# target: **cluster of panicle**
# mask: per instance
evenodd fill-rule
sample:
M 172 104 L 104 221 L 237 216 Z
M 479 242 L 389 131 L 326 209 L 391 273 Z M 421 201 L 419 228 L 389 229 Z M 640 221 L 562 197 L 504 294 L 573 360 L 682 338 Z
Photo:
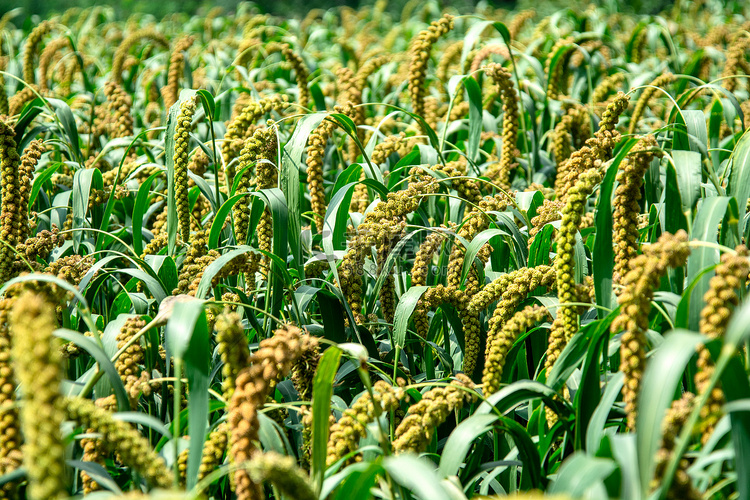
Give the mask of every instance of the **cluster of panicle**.
M 254 125 L 262 116 L 271 112 L 285 107 L 290 103 L 287 95 L 276 95 L 255 100 L 249 100 L 245 106 L 239 111 L 237 115 L 228 122 L 221 148 L 222 155 L 225 165 L 225 173 L 228 186 L 233 186 L 235 171 L 233 160 L 240 152 L 244 144 L 244 140 L 252 133 Z
M 34 177 L 36 167 L 41 157 L 46 151 L 46 147 L 42 140 L 36 139 L 29 143 L 24 152 L 21 158 L 19 173 L 20 210 L 22 211 L 20 219 L 21 229 L 19 235 L 19 241 L 23 241 L 29 236 L 30 228 L 27 217 L 25 217 L 26 209 L 28 208 Z
M 452 412 L 459 410 L 465 405 L 474 402 L 478 396 L 474 390 L 474 384 L 467 375 L 459 373 L 451 383 L 444 387 L 438 387 L 430 390 L 423 395 L 420 401 L 410 406 L 406 416 L 396 430 L 392 448 L 398 453 L 408 452 L 419 453 L 425 450 L 431 441 L 439 425 L 443 423 Z
M 312 413 L 308 402 L 311 402 L 313 398 L 313 384 L 314 378 L 320 358 L 320 349 L 316 338 L 311 338 L 311 340 L 305 347 L 301 354 L 293 364 L 291 370 L 290 377 L 298 394 L 298 399 L 303 403 L 299 409 L 299 414 L 303 425 L 300 455 L 300 465 L 305 468 L 309 468 L 312 439 Z
M 228 421 L 231 434 L 230 440 L 231 456 L 235 463 L 242 463 L 260 454 L 254 443 L 258 440 L 259 426 L 258 411 L 262 408 L 271 389 L 277 380 L 287 375 L 291 370 L 294 362 L 307 348 L 312 338 L 292 325 L 276 331 L 273 337 L 261 341 L 259 348 L 249 359 L 249 366 L 239 373 L 236 380 L 236 386 L 228 407 Z M 254 482 L 246 470 L 241 469 L 235 472 L 234 480 L 236 485 L 235 493 L 239 500 L 262 498 L 262 487 Z
M 94 402 L 83 398 L 71 397 L 64 400 L 64 412 L 68 418 L 76 422 L 83 427 L 101 435 L 101 442 L 106 452 L 117 453 L 120 461 L 134 470 L 152 486 L 162 488 L 168 488 L 172 482 L 172 478 L 162 458 L 152 450 L 147 439 L 125 422 L 114 418 L 112 413 L 103 408 L 98 407 Z
M 297 466 L 293 457 L 286 456 L 273 452 L 255 454 L 244 469 L 253 482 L 259 484 L 266 482 L 273 484 L 285 497 L 294 500 L 315 500 L 317 497 L 306 474 Z M 260 496 L 255 498 L 261 499 L 264 497 Z
M 613 201 L 614 210 L 613 217 L 613 244 L 615 251 L 615 262 L 613 276 L 613 282 L 618 285 L 630 269 L 630 261 L 637 255 L 639 234 L 638 227 L 638 218 L 640 211 L 641 190 L 644 182 L 643 178 L 652 160 L 658 154 L 656 141 L 651 135 L 642 138 L 631 153 L 620 165 L 616 180 L 618 184 Z
M 470 67 L 470 71 L 473 73 L 479 70 L 484 62 L 493 55 L 498 55 L 507 60 L 511 59 L 507 47 L 503 44 L 488 44 L 479 49 L 473 56 Z
M 239 179 L 236 179 L 236 189 L 235 194 L 239 194 L 249 192 L 253 183 L 252 169 L 254 164 L 256 169 L 258 168 L 257 162 L 261 161 L 265 158 L 263 153 L 266 148 L 263 142 L 258 135 L 258 129 L 253 135 L 246 140 L 240 153 L 239 162 Z M 244 199 L 234 205 L 233 210 L 233 215 L 235 242 L 239 245 L 243 245 L 247 243 L 251 211 L 251 203 L 249 199 Z
M 375 165 L 380 165 L 385 163 L 390 155 L 401 150 L 407 138 L 405 132 L 399 132 L 401 133 L 387 136 L 385 138 L 382 142 L 376 145 L 370 157 L 371 162 Z
M 545 73 L 547 76 L 547 81 L 546 94 L 548 99 L 560 99 L 563 88 L 568 63 L 572 54 L 576 49 L 572 36 L 564 38 L 560 38 L 551 48 L 545 63 Z M 555 62 L 556 55 L 558 57 Z M 551 66 L 555 63 L 554 67 Z
M 134 32 L 121 41 L 114 54 L 110 73 L 110 77 L 112 81 L 118 84 L 122 82 L 122 74 L 126 60 L 132 47 L 142 40 L 147 40 L 165 48 L 169 48 L 169 44 L 165 36 L 153 28 L 144 28 Z
M 297 391 L 301 401 L 311 401 L 313 394 L 313 378 L 317 368 L 320 358 L 320 349 L 316 338 L 310 337 L 298 359 L 293 364 L 290 375 L 292 381 Z
M 49 264 L 45 269 L 45 273 L 53 275 L 77 287 L 82 279 L 89 271 L 93 266 L 96 260 L 91 256 L 69 255 L 57 259 Z M 52 240 L 56 244 L 62 244 L 62 239 Z M 53 238 L 56 232 L 52 232 Z
M 365 63 L 360 66 L 355 76 L 355 84 L 360 93 L 363 91 L 367 84 L 368 78 L 380 68 L 393 60 L 393 55 L 389 54 L 382 54 L 368 59 Z
M 478 234 L 488 228 L 491 220 L 487 212 L 494 211 L 504 211 L 510 201 L 507 195 L 501 193 L 490 197 L 486 197 L 479 202 L 478 206 L 469 212 L 457 234 L 461 238 L 469 242 Z M 447 283 L 450 288 L 459 289 L 461 282 L 461 273 L 463 268 L 466 249 L 460 240 L 456 240 L 451 251 L 448 263 Z M 479 288 L 476 271 L 473 267 L 465 287 L 467 296 L 473 296 Z
M 6 474 L 21 467 L 22 460 L 20 424 L 16 404 L 15 384 L 13 368 L 11 361 L 11 336 L 9 320 L 9 314 L 15 300 L 11 298 L 2 298 L 0 302 L 0 408 L 2 412 L 2 418 L 0 418 L 0 474 Z M 12 482 L 0 487 L 0 494 L 6 495 L 7 498 L 13 498 L 14 486 Z
M 524 26 L 536 16 L 536 11 L 533 9 L 529 9 L 518 12 L 508 24 L 508 29 L 511 39 L 516 39 L 522 30 Z
M 411 286 L 426 286 L 431 264 L 434 256 L 438 251 L 445 240 L 445 234 L 441 231 L 435 231 L 427 236 L 420 245 L 414 259 L 411 274 Z M 413 321 L 417 332 L 422 338 L 426 338 L 429 326 L 426 308 L 423 300 L 419 302 L 413 313 Z
M 48 85 L 49 71 L 54 59 L 58 52 L 66 48 L 70 47 L 70 42 L 68 38 L 63 36 L 54 39 L 46 45 L 40 56 L 39 63 L 39 85 L 40 93 L 47 94 L 50 90 Z
M 597 86 L 593 89 L 590 100 L 591 103 L 596 105 L 604 103 L 610 95 L 617 92 L 625 80 L 625 73 L 619 72 L 607 76 L 601 80 Z
M 674 451 L 679 434 L 689 418 L 694 405 L 695 399 L 691 393 L 685 393 L 681 398 L 673 402 L 661 425 L 662 437 L 661 445 L 655 456 L 655 466 L 654 477 L 651 482 L 651 489 L 658 488 L 664 477 L 668 463 Z M 667 490 L 665 498 L 669 500 L 698 500 L 704 497 L 692 484 L 690 477 L 687 472 L 690 462 L 686 457 L 682 457 L 679 462 L 668 491 Z
M 463 161 L 450 161 L 443 166 L 439 166 L 435 169 L 441 172 L 449 177 L 451 181 L 451 187 L 456 190 L 458 195 L 472 205 L 478 204 L 482 197 L 478 181 L 472 179 L 467 176 L 467 164 Z
M 579 105 L 570 107 L 558 123 L 553 130 L 551 147 L 553 155 L 558 166 L 557 171 L 557 179 L 563 180 L 567 172 L 566 167 L 566 163 L 574 149 L 582 147 L 591 134 L 591 123 L 588 110 L 584 107 Z
M 278 145 L 275 129 L 270 127 L 258 129 L 252 137 L 257 142 L 258 154 L 256 154 L 255 175 L 255 190 L 275 188 L 278 183 L 278 170 L 276 166 Z M 271 208 L 266 207 L 261 216 L 256 231 L 258 242 L 258 249 L 267 252 L 272 252 L 273 226 Z M 261 272 L 267 274 L 269 263 L 265 256 L 262 260 Z
M 620 134 L 615 129 L 620 116 L 627 108 L 630 97 L 619 91 L 616 96 L 607 107 L 603 114 L 599 124 L 599 129 L 592 138 L 586 140 L 585 145 L 573 153 L 566 163 L 567 174 L 564 179 L 557 178 L 555 185 L 557 199 L 565 201 L 569 191 L 577 184 L 580 174 L 589 170 L 601 168 L 603 162 L 609 159 L 615 146 L 620 138 Z
M 563 202 L 556 200 L 551 200 L 545 199 L 542 205 L 537 208 L 537 215 L 532 218 L 531 221 L 532 226 L 529 230 L 529 236 L 528 245 L 531 247 L 536 237 L 546 224 L 561 219 L 562 215 L 561 211 L 563 207 Z
M 493 164 L 486 174 L 492 181 L 504 189 L 510 189 L 510 175 L 515 166 L 514 159 L 517 153 L 516 143 L 518 136 L 519 121 L 518 95 L 513 85 L 510 71 L 498 64 L 492 63 L 485 68 L 486 72 L 498 87 L 503 104 L 503 116 L 502 149 L 499 163 Z
M 413 112 L 420 116 L 425 115 L 425 100 L 426 90 L 425 83 L 430 56 L 431 51 L 433 46 L 441 36 L 449 32 L 453 27 L 453 16 L 447 14 L 440 19 L 433 22 L 429 28 L 420 32 L 412 42 L 409 50 L 411 57 L 409 68 L 409 75 L 408 88 L 411 99 Z
M 721 76 L 723 87 L 730 92 L 734 92 L 738 84 L 739 80 L 736 76 L 740 68 L 746 65 L 746 53 L 750 45 L 750 37 L 739 35 L 732 42 L 728 47 L 726 51 L 726 58 Z
M 81 461 L 95 463 L 103 465 L 107 455 L 106 449 L 100 438 L 83 438 L 80 443 L 83 451 Z M 95 479 L 84 471 L 81 471 L 81 482 L 83 491 L 85 495 L 101 489 L 101 485 L 96 482 Z M 95 405 L 108 411 L 115 411 L 117 405 L 116 399 L 114 395 L 96 399 Z M 93 429 L 87 429 L 87 434 L 94 434 L 97 432 Z
M 710 339 L 717 339 L 723 337 L 733 311 L 740 301 L 737 291 L 743 288 L 750 271 L 750 262 L 748 258 L 748 250 L 744 245 L 736 248 L 736 254 L 728 253 L 723 254 L 720 262 L 715 271 L 715 276 L 711 278 L 709 288 L 703 298 L 705 305 L 701 312 L 700 331 Z M 701 410 L 701 422 L 700 427 L 704 444 L 706 443 L 722 413 L 722 407 L 724 403 L 723 391 L 719 387 L 715 387 L 711 392 L 708 400 Z M 695 384 L 697 392 L 701 394 L 707 390 L 714 368 L 710 352 L 703 346 L 698 350 L 697 369 L 695 376 Z
M 621 280 L 624 289 L 619 297 L 620 313 L 613 322 L 611 328 L 612 334 L 622 332 L 621 345 L 621 361 L 620 370 L 625 374 L 625 383 L 623 387 L 623 396 L 629 429 L 634 429 L 636 413 L 636 400 L 645 366 L 646 354 L 646 332 L 648 328 L 648 317 L 654 292 L 658 287 L 661 279 L 668 269 L 684 265 L 689 254 L 689 248 L 687 244 L 687 234 L 681 230 L 674 235 L 666 233 L 659 238 L 658 242 L 645 247 L 642 254 L 631 260 L 630 270 Z
M 322 231 L 326 208 L 323 168 L 327 143 L 333 134 L 337 123 L 332 118 L 327 118 L 320 123 L 313 132 L 309 135 L 306 160 L 307 170 L 306 168 L 308 189 L 310 194 L 310 201 L 316 227 L 318 231 Z M 347 104 L 342 106 L 334 106 L 334 112 L 341 113 L 351 116 L 353 112 L 351 105 Z
M 436 78 L 446 86 L 449 79 L 450 67 L 458 60 L 460 60 L 464 45 L 463 40 L 459 40 L 452 43 L 445 48 L 439 61 L 436 68 Z
M 635 134 L 638 129 L 638 122 L 643 116 L 646 110 L 649 106 L 653 98 L 661 88 L 668 85 L 674 81 L 676 77 L 671 73 L 667 72 L 658 76 L 644 88 L 637 102 L 633 112 L 630 118 L 628 133 L 631 134 Z
M 212 472 L 222 465 L 229 440 L 228 424 L 225 421 L 218 425 L 214 431 L 210 432 L 205 441 L 201 456 L 201 460 L 197 480 L 200 481 Z M 178 456 L 178 468 L 180 476 L 180 484 L 184 487 L 186 483 L 189 454 L 189 449 L 185 448 Z
M 190 243 L 190 209 L 188 195 L 188 166 L 190 135 L 192 128 L 192 120 L 196 110 L 197 98 L 194 96 L 181 103 L 174 133 L 174 153 L 173 158 L 174 168 L 173 175 L 175 203 L 180 232 L 184 242 Z
M 339 276 L 341 289 L 350 306 L 356 320 L 359 324 L 365 320 L 362 314 L 362 281 L 364 262 L 371 247 L 379 248 L 385 241 L 394 246 L 405 230 L 405 216 L 416 210 L 424 196 L 437 191 L 438 185 L 433 179 L 426 179 L 410 183 L 407 189 L 389 193 L 386 199 L 375 206 L 365 217 L 363 221 L 358 227 L 354 236 L 350 242 L 349 248 L 340 265 Z
M 484 394 L 491 395 L 499 390 L 506 358 L 515 341 L 526 331 L 549 316 L 546 308 L 539 306 L 530 306 L 517 312 L 508 321 L 492 321 L 488 332 L 485 359 L 485 364 L 482 378 Z
M 21 112 L 25 104 L 37 97 L 37 91 L 35 86 L 29 85 L 19 90 L 12 96 L 8 102 L 8 116 L 16 116 Z
M 129 137 L 133 135 L 133 118 L 131 112 L 132 102 L 132 98 L 123 88 L 120 84 L 113 81 L 108 81 L 104 87 L 104 93 L 107 99 L 106 107 L 107 111 L 106 123 L 110 138 L 114 138 Z
M 406 139 L 406 134 L 403 132 L 388 136 L 380 143 L 375 146 L 370 157 L 372 164 L 376 166 L 385 163 L 389 156 L 398 151 L 403 145 Z M 363 214 L 369 205 L 370 199 L 368 195 L 366 184 L 359 184 L 354 189 L 354 194 L 352 194 L 352 201 L 349 207 L 349 212 L 358 212 Z M 363 170 L 358 179 L 363 182 L 367 177 Z
M 384 412 L 394 411 L 399 407 L 399 403 L 403 398 L 405 393 L 401 387 L 395 387 L 382 380 L 373 383 L 372 392 L 366 391 L 347 409 L 343 413 L 340 419 L 330 427 L 330 435 L 328 443 L 326 463 L 329 467 L 344 458 L 353 459 L 348 456 L 358 449 L 360 439 L 367 435 L 367 425 L 375 420 Z
M 139 396 L 142 391 L 148 393 L 150 389 L 148 373 L 140 368 L 145 363 L 144 349 L 139 340 L 131 343 L 132 339 L 146 326 L 146 322 L 139 317 L 131 317 L 126 320 L 120 330 L 116 337 L 117 346 L 118 350 L 125 348 L 124 352 L 119 356 L 115 362 L 115 367 L 123 382 L 130 398 L 131 407 L 135 407 Z
M 32 30 L 27 39 L 24 47 L 23 64 L 23 78 L 26 83 L 30 85 L 35 83 L 36 56 L 39 51 L 39 47 L 44 36 L 48 34 L 54 26 L 52 22 L 48 21 L 43 21 Z
M 198 481 L 202 480 L 209 474 L 215 471 L 223 463 L 224 455 L 227 449 L 229 438 L 228 425 L 224 422 L 217 426 L 215 430 L 211 432 L 205 442 L 198 474 Z
M 596 186 L 601 180 L 601 174 L 595 167 L 580 174 L 575 186 L 569 191 L 566 202 L 562 210 L 562 218 L 557 237 L 557 253 L 554 263 L 556 274 L 556 283 L 560 305 L 557 312 L 556 323 L 557 328 L 553 328 L 550 336 L 545 367 L 549 370 L 554 364 L 565 345 L 578 330 L 578 307 L 571 304 L 579 299 L 580 295 L 575 280 L 575 237 L 578 231 L 586 206 L 586 202 Z
M 208 266 L 215 262 L 222 254 L 218 251 L 212 248 L 207 254 L 197 260 L 196 265 L 193 269 L 194 273 L 187 289 L 187 295 L 196 296 L 206 270 Z M 230 276 L 235 276 L 243 272 L 247 272 L 248 266 L 248 257 L 245 253 L 235 257 L 221 267 L 212 278 L 209 286 L 213 288 L 217 286 L 221 280 Z
M 205 258 L 209 252 L 208 247 L 208 232 L 204 230 L 193 235 L 191 243 L 188 248 L 178 275 L 178 283 L 176 287 L 173 291 L 173 295 L 187 293 L 189 286 L 195 277 L 202 272 L 206 265 Z
M 229 402 L 233 394 L 237 375 L 248 365 L 249 351 L 248 342 L 239 315 L 233 312 L 220 314 L 216 319 L 215 328 L 217 332 L 216 339 L 219 354 L 223 363 L 222 370 L 222 388 L 224 399 Z
M 485 286 L 471 297 L 465 312 L 462 317 L 464 328 L 465 345 L 463 370 L 469 375 L 473 374 L 476 368 L 480 347 L 479 314 L 492 303 L 499 300 L 490 322 L 490 326 L 503 323 L 508 320 L 519 304 L 535 289 L 539 286 L 550 288 L 555 284 L 555 270 L 549 266 L 538 266 L 534 268 L 522 268 L 501 276 Z
M 15 301 L 9 314 L 12 348 L 13 369 L 24 393 L 24 403 L 19 414 L 24 437 L 23 460 L 29 482 L 28 493 L 30 498 L 49 499 L 66 498 L 65 461 L 65 449 L 60 429 L 64 419 L 63 400 L 60 391 L 63 376 L 61 354 L 54 342 L 53 332 L 56 327 L 54 307 L 40 295 L 29 291 L 21 293 Z
M 273 42 L 266 45 L 265 49 L 268 53 L 275 52 L 281 52 L 287 62 L 295 72 L 295 76 L 298 88 L 298 98 L 296 104 L 303 108 L 307 108 L 310 101 L 310 91 L 308 88 L 309 71 L 301 56 L 295 52 L 290 44 Z
M 191 35 L 187 35 L 180 38 L 175 44 L 170 57 L 167 84 L 162 90 L 164 104 L 167 109 L 177 102 L 179 93 L 179 81 L 184 73 L 185 65 L 186 51 L 191 47 L 195 40 L 195 36 Z
M 26 213 L 22 204 L 22 198 L 20 190 L 20 158 L 16 149 L 15 134 L 14 129 L 4 121 L 0 120 L 0 183 L 2 187 L 2 201 L 0 207 L 0 239 L 6 244 L 0 245 L 0 282 L 5 282 L 13 277 L 14 248 L 19 244 Z
M 634 28 L 639 31 L 633 35 L 633 41 L 631 51 L 629 55 L 630 57 L 630 62 L 637 64 L 641 64 L 643 57 L 645 51 L 648 44 L 648 38 L 646 29 L 639 29 L 639 27 Z

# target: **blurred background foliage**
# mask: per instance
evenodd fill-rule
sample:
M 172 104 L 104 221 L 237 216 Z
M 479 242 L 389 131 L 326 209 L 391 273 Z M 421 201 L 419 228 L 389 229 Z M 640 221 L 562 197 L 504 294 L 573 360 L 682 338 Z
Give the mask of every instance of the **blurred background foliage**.
M 64 11 L 73 7 L 87 8 L 97 5 L 110 5 L 120 17 L 127 17 L 132 11 L 151 14 L 159 18 L 175 12 L 184 12 L 191 15 L 199 14 L 217 6 L 224 8 L 226 12 L 231 12 L 236 8 L 240 0 L 106 0 L 0 0 L 0 15 L 12 9 L 22 8 L 24 13 L 46 17 L 51 13 Z M 585 8 L 593 2 L 578 0 L 445 0 L 440 3 L 445 7 L 451 6 L 461 12 L 469 13 L 475 10 L 478 5 L 483 4 L 498 8 L 515 9 L 533 8 L 542 14 L 569 7 Z M 330 8 L 340 6 L 349 6 L 355 8 L 365 5 L 372 4 L 374 0 L 257 0 L 253 2 L 262 12 L 290 17 L 290 13 L 300 17 L 313 8 Z M 686 0 L 599 0 L 594 3 L 609 10 L 624 12 L 629 11 L 644 14 L 656 14 L 670 8 L 675 4 Z M 391 0 L 389 7 L 394 12 L 399 12 L 404 2 L 400 0 Z M 730 4 L 743 2 L 735 0 L 724 0 Z

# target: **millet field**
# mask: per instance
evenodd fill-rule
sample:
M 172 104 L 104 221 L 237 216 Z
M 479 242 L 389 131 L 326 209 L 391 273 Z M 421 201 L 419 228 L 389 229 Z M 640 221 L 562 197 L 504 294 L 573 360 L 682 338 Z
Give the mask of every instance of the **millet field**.
M 611 6 L 571 8 L 546 16 L 531 10 L 508 11 L 481 6 L 469 14 L 429 1 L 377 1 L 371 6 L 310 11 L 298 19 L 266 15 L 250 2 L 193 16 L 118 15 L 109 7 L 74 9 L 42 19 L 14 9 L 0 17 L 0 498 L 42 500 L 72 498 L 360 500 L 459 500 L 486 498 L 581 500 L 750 500 L 750 223 L 750 16 L 714 0 L 679 2 L 658 16 L 623 14 Z

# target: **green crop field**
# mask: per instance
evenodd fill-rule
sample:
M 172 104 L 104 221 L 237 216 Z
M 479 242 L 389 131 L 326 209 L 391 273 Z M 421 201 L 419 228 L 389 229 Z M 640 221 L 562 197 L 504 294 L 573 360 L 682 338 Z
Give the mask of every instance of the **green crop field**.
M 740 2 L 678 1 L 656 16 L 618 10 L 616 2 L 576 9 L 507 11 L 481 4 L 469 13 L 429 1 L 377 1 L 370 6 L 310 10 L 301 19 L 264 14 L 253 4 L 161 18 L 104 7 L 72 9 L 40 19 L 12 9 L 0 21 L 0 498 L 44 500 L 68 498 L 418 500 L 493 498 L 592 500 L 750 500 L 750 250 L 750 80 L 750 22 Z

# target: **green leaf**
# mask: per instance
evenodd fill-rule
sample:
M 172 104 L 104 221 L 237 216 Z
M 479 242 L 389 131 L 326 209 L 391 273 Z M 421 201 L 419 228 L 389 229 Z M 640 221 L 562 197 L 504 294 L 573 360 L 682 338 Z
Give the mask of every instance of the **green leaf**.
M 608 459 L 598 458 L 593 457 L 581 452 L 576 452 L 565 460 L 557 473 L 557 477 L 548 491 L 551 494 L 567 494 L 574 498 L 581 498 L 585 496 L 590 489 L 598 483 L 602 482 L 614 472 L 616 468 L 616 464 L 612 461 Z
M 683 213 L 691 213 L 700 197 L 701 189 L 702 172 L 701 155 L 693 151 L 684 151 L 676 150 L 672 152 L 672 157 L 674 161 L 678 184 L 680 191 Z
M 326 469 L 327 446 L 329 434 L 329 420 L 331 400 L 333 393 L 333 384 L 340 361 L 342 350 L 335 346 L 331 346 L 324 353 L 319 362 L 313 381 L 313 418 L 311 462 L 311 477 L 315 491 L 319 493 L 322 487 L 324 474 Z
M 143 239 L 142 230 L 145 212 L 148 207 L 148 202 L 150 195 L 151 185 L 156 178 L 164 173 L 160 171 L 152 174 L 140 185 L 133 208 L 132 219 L 132 227 L 133 249 L 137 256 L 143 254 Z
M 495 228 L 490 228 L 481 232 L 474 237 L 467 247 L 463 262 L 461 281 L 462 284 L 466 279 L 477 255 L 483 246 L 488 243 L 491 238 L 498 236 L 510 236 L 510 234 L 503 230 Z
M 383 460 L 383 467 L 396 483 L 406 488 L 418 498 L 425 500 L 450 500 L 448 495 L 440 485 L 439 478 L 430 462 L 423 460 L 412 454 L 406 453 L 387 457 Z
M 298 122 L 292 137 L 288 140 L 283 149 L 280 173 L 280 187 L 284 195 L 289 213 L 289 236 L 292 254 L 300 274 L 303 275 L 302 249 L 300 236 L 301 232 L 301 203 L 300 180 L 299 172 L 302 167 L 302 156 L 305 151 L 308 138 L 310 134 L 328 114 L 324 112 L 319 112 L 306 115 Z
M 73 182 L 72 198 L 73 218 L 73 244 L 74 252 L 78 253 L 78 249 L 82 240 L 83 233 L 80 229 L 84 228 L 86 224 L 86 217 L 88 210 L 88 204 L 90 193 L 92 189 L 103 189 L 103 184 L 101 172 L 95 168 L 93 169 L 80 169 L 75 172 Z
M 413 286 L 406 291 L 400 298 L 394 314 L 394 328 L 393 339 L 394 347 L 398 347 L 402 349 L 405 345 L 406 341 L 406 332 L 410 318 L 420 298 L 430 288 L 427 286 Z
M 95 359 L 100 369 L 104 371 L 108 378 L 115 395 L 117 399 L 119 411 L 124 411 L 130 409 L 130 404 L 128 396 L 122 381 L 109 356 L 91 339 L 75 331 L 64 329 L 59 329 L 54 332 L 55 336 L 69 342 L 71 342 L 83 349 Z
M 212 288 L 212 282 L 215 276 L 231 261 L 241 255 L 252 252 L 257 252 L 257 250 L 252 247 L 246 245 L 242 245 L 223 254 L 207 266 L 198 285 L 195 297 L 199 299 L 204 299 Z
M 467 156 L 471 162 L 476 162 L 479 157 L 479 150 L 482 127 L 482 122 L 483 112 L 481 88 L 475 79 L 471 76 L 467 76 L 463 80 L 469 99 L 469 134 L 466 149 Z
M 739 209 L 738 219 L 744 224 L 747 211 L 747 203 L 750 196 L 750 131 L 745 131 L 735 146 L 730 158 L 732 166 L 728 181 L 727 190 L 727 195 L 735 198 Z M 744 234 L 745 228 L 741 226 L 740 231 Z
M 42 172 L 35 176 L 30 194 L 28 207 L 26 207 L 27 213 L 30 212 L 43 186 L 52 176 L 59 169 L 65 164 L 61 162 L 56 162 L 48 167 Z
M 738 209 L 734 198 L 724 197 L 711 197 L 700 200 L 691 232 L 691 240 L 697 240 L 716 244 L 719 236 L 717 229 L 721 225 L 721 233 L 727 235 L 726 241 L 721 241 L 722 244 L 733 246 L 740 240 L 737 231 Z M 709 282 L 714 272 L 702 273 L 705 268 L 714 266 L 718 263 L 720 258 L 718 249 L 701 246 L 692 249 L 687 262 L 687 280 L 691 285 L 702 272 L 690 295 L 689 320 L 689 329 L 697 331 L 699 326 L 701 307 L 704 296 L 709 287 Z
M 674 234 L 681 229 L 687 230 L 687 220 L 685 214 L 682 210 L 683 204 L 675 167 L 668 163 L 665 167 L 666 171 L 666 182 L 664 195 L 665 215 L 665 230 L 670 233 Z
M 628 138 L 619 151 L 608 169 L 600 187 L 596 213 L 596 228 L 592 264 L 593 264 L 594 284 L 597 304 L 610 308 L 613 302 L 612 284 L 614 264 L 613 242 L 612 235 L 613 231 L 612 206 L 612 200 L 617 173 L 624 158 L 639 141 L 634 138 Z M 606 314 L 598 308 L 597 313 L 600 319 Z
M 608 382 L 605 390 L 596 408 L 589 421 L 589 424 L 586 430 L 586 450 L 591 454 L 596 453 L 600 446 L 602 441 L 607 420 L 614 404 L 621 392 L 624 382 L 624 374 L 618 371 Z
M 176 302 L 166 327 L 165 340 L 171 353 L 176 359 L 184 361 L 189 388 L 188 399 L 189 408 L 188 421 L 190 441 L 187 474 L 187 489 L 193 488 L 197 480 L 208 425 L 209 369 L 211 350 L 209 340 L 209 333 L 202 301 L 196 299 L 185 302 Z
M 648 487 L 654 474 L 656 453 L 659 448 L 662 437 L 662 424 L 666 411 L 671 404 L 688 362 L 695 353 L 696 346 L 704 340 L 701 335 L 683 330 L 674 330 L 665 337 L 664 341 L 649 360 L 641 382 L 638 397 L 638 409 L 636 419 L 636 442 L 641 489 Z M 644 489 L 641 494 L 645 497 L 647 493 Z
M 204 89 L 201 89 L 196 92 L 200 99 L 205 112 L 206 116 L 209 120 L 214 121 L 216 114 L 216 104 L 214 99 L 211 93 Z
M 237 202 L 244 198 L 255 195 L 252 193 L 240 193 L 233 196 L 225 201 L 218 210 L 213 220 L 209 234 L 209 249 L 215 249 L 219 248 L 221 235 L 225 223 L 228 216 Z M 239 245 L 244 245 L 248 242 L 235 242 Z

